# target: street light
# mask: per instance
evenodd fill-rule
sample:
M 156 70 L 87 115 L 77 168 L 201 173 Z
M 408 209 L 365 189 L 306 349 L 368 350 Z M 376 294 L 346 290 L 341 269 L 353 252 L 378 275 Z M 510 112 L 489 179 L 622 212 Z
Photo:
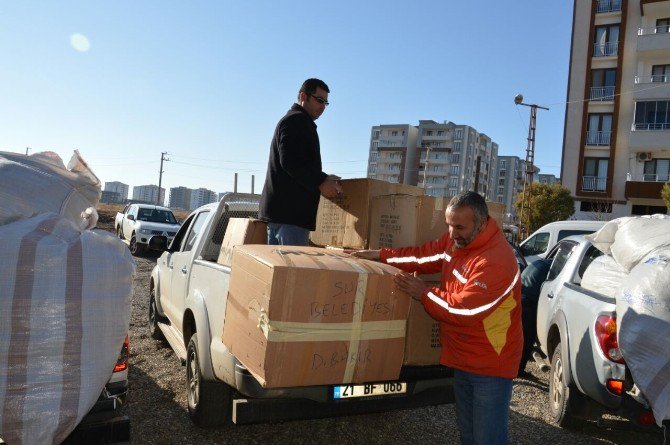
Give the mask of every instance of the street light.
M 534 174 L 535 131 L 536 129 L 536 122 L 537 108 L 548 110 L 550 109 L 534 104 L 523 103 L 523 94 L 517 94 L 514 99 L 514 104 L 526 106 L 531 108 L 529 129 L 528 133 L 526 155 L 526 173 L 524 179 L 524 184 L 520 216 L 521 226 L 521 239 L 525 239 L 530 234 L 529 227 L 532 222 L 532 214 L 531 210 L 532 198 L 532 185 Z M 528 223 L 524 223 L 526 218 Z

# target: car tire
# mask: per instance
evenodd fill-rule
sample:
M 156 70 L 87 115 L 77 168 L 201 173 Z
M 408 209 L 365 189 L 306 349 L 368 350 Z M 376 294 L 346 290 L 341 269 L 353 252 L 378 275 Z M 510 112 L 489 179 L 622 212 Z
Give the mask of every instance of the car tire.
M 121 227 L 120 225 L 116 230 L 116 233 L 119 239 L 123 240 L 124 239 Z
M 155 299 L 155 287 L 150 288 L 149 316 L 149 328 L 150 334 L 152 338 L 158 340 L 162 340 L 165 338 L 158 324 L 162 317 L 158 314 L 157 307 Z
M 137 242 L 135 234 L 133 234 L 129 242 L 129 247 L 130 251 L 133 256 L 137 256 L 141 255 L 144 251 L 144 246 L 143 246 Z
M 232 423 L 231 413 L 232 415 L 233 389 L 228 384 L 203 380 L 200 370 L 200 362 L 198 352 L 198 346 L 197 335 L 194 333 L 188 343 L 186 364 L 187 390 L 187 402 L 189 415 L 194 424 L 203 427 L 215 426 Z
M 577 422 L 571 411 L 571 407 L 572 399 L 578 397 L 578 390 L 573 383 L 566 384 L 567 379 L 566 374 L 569 370 L 562 356 L 561 343 L 559 342 L 556 346 L 552 355 L 549 379 L 549 407 L 551 420 L 560 426 L 566 428 L 574 427 Z

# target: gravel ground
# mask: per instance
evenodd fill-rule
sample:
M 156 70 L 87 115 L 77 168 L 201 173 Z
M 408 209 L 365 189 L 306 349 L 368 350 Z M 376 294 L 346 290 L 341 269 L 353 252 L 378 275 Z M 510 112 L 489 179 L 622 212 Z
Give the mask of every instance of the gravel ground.
M 123 408 L 123 413 L 130 416 L 133 442 L 140 444 L 227 444 L 250 443 L 295 444 L 324 442 L 331 443 L 392 443 L 459 444 L 453 404 L 379 414 L 361 415 L 326 419 L 204 429 L 194 426 L 189 419 L 186 405 L 185 370 L 168 345 L 149 336 L 147 326 L 149 277 L 157 258 L 136 258 L 137 272 L 134 283 L 134 291 L 130 329 L 131 339 L 130 391 L 127 404 Z M 662 435 L 600 427 L 592 422 L 576 431 L 569 431 L 550 424 L 547 413 L 547 375 L 530 365 L 534 377 L 529 380 L 516 379 L 513 394 L 509 439 L 510 444 L 662 444 Z

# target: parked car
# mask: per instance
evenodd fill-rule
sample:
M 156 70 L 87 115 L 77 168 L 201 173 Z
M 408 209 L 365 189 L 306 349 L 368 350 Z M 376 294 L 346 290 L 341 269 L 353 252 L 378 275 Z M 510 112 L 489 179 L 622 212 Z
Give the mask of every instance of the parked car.
M 572 235 L 587 234 L 595 232 L 605 225 L 606 221 L 568 220 L 570 221 L 556 221 L 543 226 L 520 243 L 519 248 L 527 263 L 529 264 L 538 259 L 545 258 L 547 254 L 559 241 L 568 236 Z
M 607 412 L 625 417 L 642 426 L 653 427 L 654 420 L 650 410 L 634 394 L 634 381 L 618 346 L 616 302 L 614 298 L 580 287 L 582 276 L 593 260 L 602 254 L 583 235 L 564 238 L 548 253 L 547 258 L 552 261 L 546 281 L 542 285 L 537 312 L 537 334 L 540 347 L 550 367 L 549 390 L 549 409 L 552 420 L 561 426 L 570 426 L 580 419 L 597 420 Z
M 169 208 L 146 204 L 130 204 L 115 216 L 115 230 L 118 237 L 129 241 L 129 247 L 132 255 L 140 255 L 147 250 L 161 250 L 163 246 L 169 246 L 180 226 L 175 216 Z M 164 242 L 158 238 L 165 238 Z

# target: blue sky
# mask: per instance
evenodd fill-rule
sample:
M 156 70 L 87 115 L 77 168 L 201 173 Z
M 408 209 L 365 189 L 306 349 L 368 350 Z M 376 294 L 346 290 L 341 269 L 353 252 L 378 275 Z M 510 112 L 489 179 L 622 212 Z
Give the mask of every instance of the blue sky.
M 76 148 L 103 182 L 119 180 L 130 185 L 157 184 L 161 152 L 170 153 L 164 166 L 163 187 L 205 187 L 218 192 L 233 190 L 233 173 L 239 172 L 239 191 L 249 192 L 254 174 L 256 194 L 263 186 L 270 142 L 277 121 L 295 100 L 301 82 L 308 77 L 320 77 L 330 86 L 330 105 L 318 122 L 324 171 L 347 178 L 365 177 L 371 126 L 406 123 L 417 125 L 422 118 L 470 125 L 499 143 L 499 154 L 525 157 L 530 109 L 513 105 L 514 95 L 522 93 L 527 101 L 551 108 L 538 113 L 535 162 L 544 173 L 560 174 L 560 168 L 571 31 L 572 2 L 517 1 L 417 1 L 397 4 L 386 1 L 171 1 L 26 1 L 0 3 L 0 123 L 0 151 L 55 151 L 67 162 Z M 83 35 L 84 48 L 73 35 Z

